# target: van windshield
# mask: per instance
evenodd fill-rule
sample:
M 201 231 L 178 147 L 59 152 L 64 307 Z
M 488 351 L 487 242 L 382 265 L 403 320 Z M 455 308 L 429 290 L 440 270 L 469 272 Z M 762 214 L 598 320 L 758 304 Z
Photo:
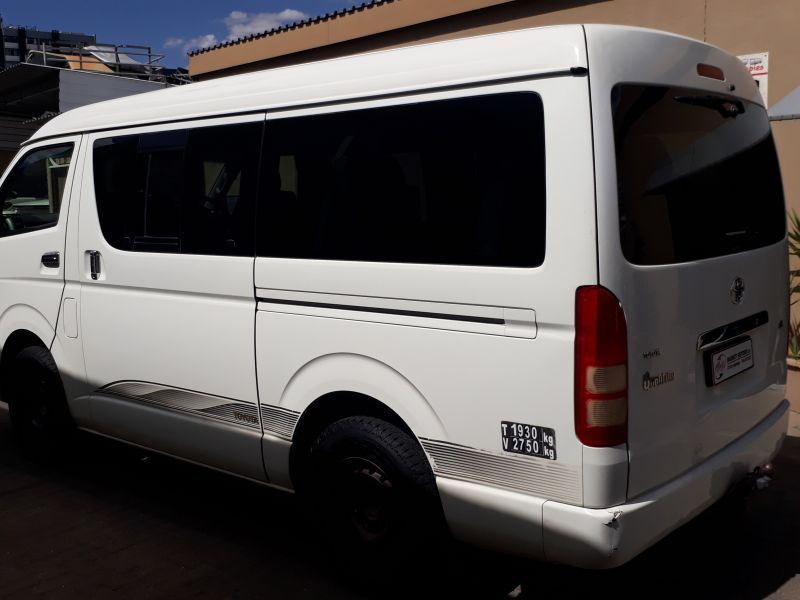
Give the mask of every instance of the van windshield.
M 763 107 L 740 99 L 692 89 L 636 84 L 617 84 L 612 91 L 621 240 L 623 254 L 629 262 L 642 265 L 657 265 L 693 261 L 751 250 L 778 242 L 785 236 L 784 202 L 778 162 L 766 112 Z

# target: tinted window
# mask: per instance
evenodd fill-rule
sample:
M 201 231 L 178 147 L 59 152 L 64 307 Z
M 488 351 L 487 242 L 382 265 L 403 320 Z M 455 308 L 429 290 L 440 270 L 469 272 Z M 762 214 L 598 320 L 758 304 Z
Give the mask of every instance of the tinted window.
M 0 189 L 0 198 L 2 202 L 2 222 L 0 222 L 0 236 L 13 235 L 52 226 L 57 223 L 73 149 L 73 143 L 33 150 L 16 163 Z
M 784 203 L 779 169 L 766 111 L 756 104 L 690 89 L 625 84 L 614 87 L 612 96 L 617 166 L 621 242 L 624 255 L 631 263 L 648 265 L 685 262 L 740 252 L 775 243 L 783 238 L 785 230 Z
M 434 102 L 269 121 L 266 130 L 265 169 L 262 186 L 258 234 L 260 255 L 295 258 L 526 267 L 538 266 L 543 262 L 545 245 L 545 191 L 543 114 L 540 96 L 530 92 Z
M 197 254 L 246 255 L 253 253 L 254 202 L 258 173 L 258 162 L 262 125 L 256 123 L 107 138 L 96 142 L 94 148 L 94 176 L 98 210 L 103 235 L 112 246 L 125 250 L 153 252 L 177 252 Z

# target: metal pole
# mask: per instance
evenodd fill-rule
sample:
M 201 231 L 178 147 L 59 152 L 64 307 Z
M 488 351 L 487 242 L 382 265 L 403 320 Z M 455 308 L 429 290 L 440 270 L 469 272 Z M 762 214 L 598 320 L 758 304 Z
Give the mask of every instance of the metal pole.
M 3 21 L 1 13 L 0 16 L 0 70 L 4 70 L 6 68 L 5 49 L 5 37 L 3 29 Z

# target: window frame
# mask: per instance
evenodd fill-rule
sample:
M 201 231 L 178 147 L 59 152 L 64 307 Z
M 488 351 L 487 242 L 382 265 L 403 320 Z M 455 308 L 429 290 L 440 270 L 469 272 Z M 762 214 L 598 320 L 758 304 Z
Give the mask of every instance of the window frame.
M 94 175 L 95 174 L 94 147 L 98 141 L 118 137 L 210 128 L 231 125 L 261 123 L 263 137 L 263 124 L 266 116 L 265 112 L 225 115 L 217 117 L 201 118 L 163 122 L 91 132 L 86 133 L 86 160 L 87 174 L 83 193 L 84 201 L 92 205 L 93 221 L 106 252 L 115 252 L 138 256 L 145 255 L 163 256 L 225 258 L 253 260 L 255 252 L 244 255 L 209 254 L 195 254 L 176 252 L 146 252 L 116 247 L 106 238 L 100 222 Z M 259 169 L 257 176 L 261 174 Z
M 265 164 L 270 132 L 269 124 L 273 121 L 358 112 L 374 109 L 386 109 L 433 103 L 512 95 L 535 95 L 541 109 L 540 120 L 542 148 L 543 224 L 542 231 L 543 236 L 541 256 L 537 264 L 526 266 L 519 265 L 475 264 L 464 262 L 402 261 L 332 258 L 288 257 L 260 253 L 260 212 L 264 202 L 262 190 L 260 188 L 256 216 L 255 252 L 258 259 L 296 261 L 309 261 L 325 263 L 365 263 L 385 265 L 452 268 L 517 270 L 525 272 L 539 270 L 547 263 L 549 228 L 549 201 L 551 180 L 549 176 L 548 151 L 548 103 L 542 90 L 529 85 L 500 85 L 490 82 L 454 92 L 453 90 L 419 91 L 396 97 L 370 97 L 344 100 L 320 105 L 290 107 L 267 111 L 262 152 L 262 170 L 261 181 L 264 181 Z
M 707 95 L 745 104 L 748 109 L 763 110 L 765 117 L 768 109 L 754 100 L 741 97 L 725 92 L 716 91 L 688 84 L 674 84 L 666 82 L 645 82 L 624 80 L 615 82 L 610 88 L 610 95 L 608 96 L 609 116 L 614 179 L 616 188 L 615 199 L 617 217 L 615 238 L 618 245 L 620 255 L 627 264 L 637 268 L 657 268 L 683 266 L 689 264 L 730 257 L 739 254 L 753 252 L 780 243 L 786 238 L 786 234 L 781 238 L 744 249 L 729 250 L 721 253 L 715 253 L 705 256 L 696 256 L 668 261 L 646 261 L 640 256 L 629 256 L 621 224 L 623 217 L 628 219 L 630 198 L 623 199 L 620 190 L 621 167 L 619 163 L 619 149 L 617 141 L 616 109 L 613 104 L 613 96 L 618 88 L 663 88 L 671 93 Z M 774 133 L 771 129 L 767 118 L 766 135 L 758 143 L 769 142 L 776 155 L 775 165 L 778 177 L 777 183 L 781 196 L 782 204 L 785 208 L 786 201 L 780 171 L 780 157 L 778 156 Z M 715 165 L 736 158 L 741 151 L 726 155 L 722 161 L 715 161 Z M 786 214 L 783 210 L 783 232 L 786 230 Z M 750 150 L 757 145 L 752 145 L 744 150 Z
M 69 212 L 69 206 L 73 188 L 73 184 L 77 167 L 76 164 L 80 161 L 82 147 L 81 143 L 82 135 L 75 135 L 45 139 L 41 141 L 23 145 L 18 153 L 2 174 L 0 178 L 0 189 L 4 186 L 13 170 L 32 153 L 51 148 L 72 144 L 72 153 L 59 206 L 58 217 L 53 222 L 35 229 L 23 229 L 18 231 L 6 232 L 0 231 L 0 240 L 17 237 L 21 235 L 32 235 L 38 232 L 46 232 L 61 226 L 67 218 L 65 214 Z

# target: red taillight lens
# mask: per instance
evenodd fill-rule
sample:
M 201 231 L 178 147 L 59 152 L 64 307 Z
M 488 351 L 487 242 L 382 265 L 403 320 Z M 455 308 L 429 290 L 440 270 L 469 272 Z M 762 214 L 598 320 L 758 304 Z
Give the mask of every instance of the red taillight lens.
M 575 382 L 575 424 L 577 437 L 585 445 L 596 447 L 616 446 L 627 442 L 627 331 L 624 313 L 618 299 L 608 290 L 599 286 L 587 286 L 578 288 L 576 295 Z

